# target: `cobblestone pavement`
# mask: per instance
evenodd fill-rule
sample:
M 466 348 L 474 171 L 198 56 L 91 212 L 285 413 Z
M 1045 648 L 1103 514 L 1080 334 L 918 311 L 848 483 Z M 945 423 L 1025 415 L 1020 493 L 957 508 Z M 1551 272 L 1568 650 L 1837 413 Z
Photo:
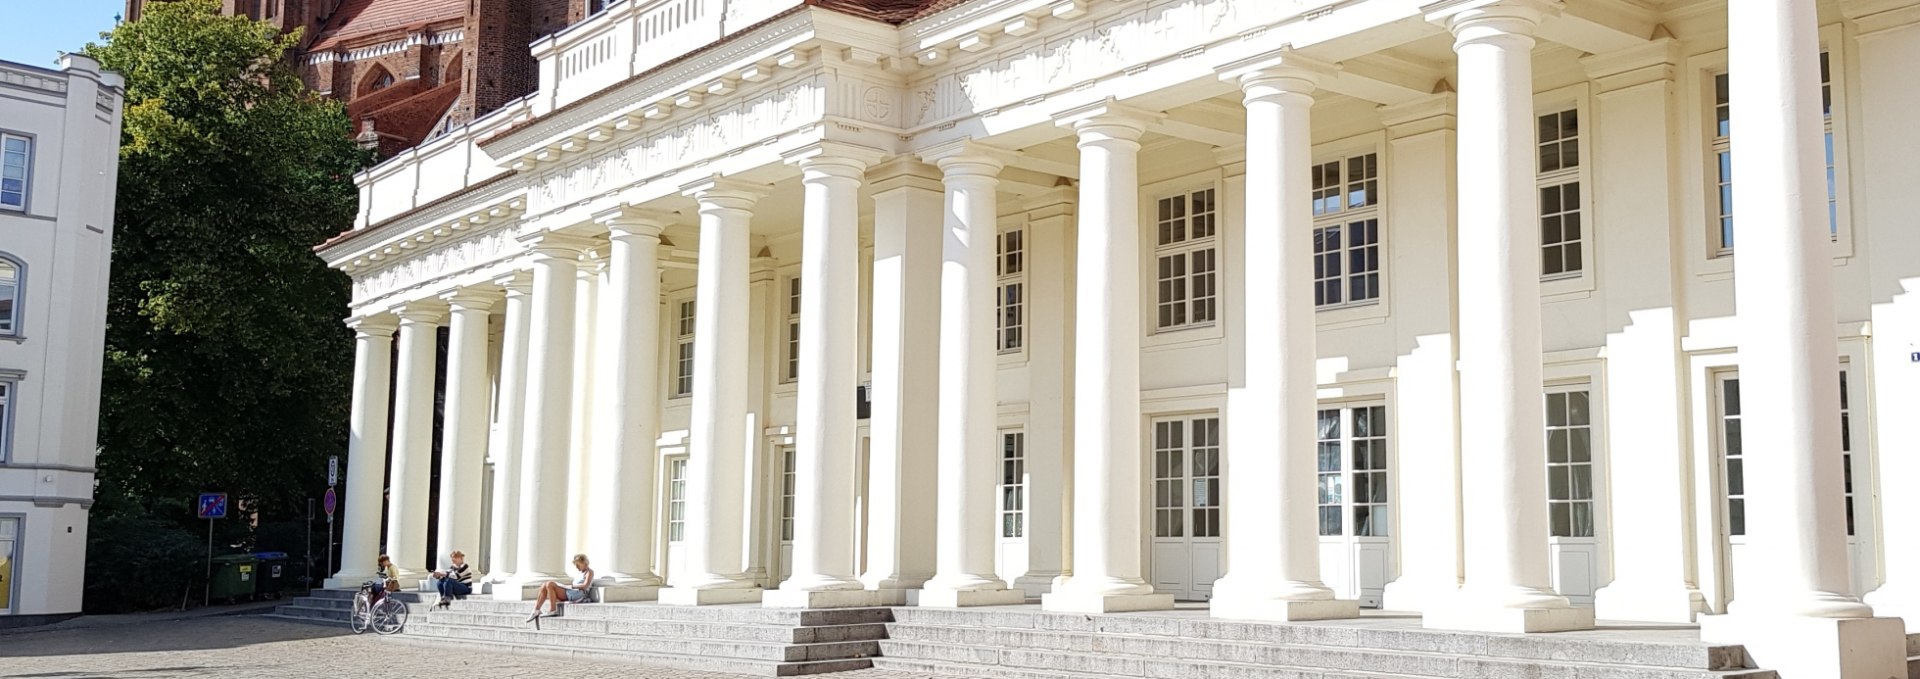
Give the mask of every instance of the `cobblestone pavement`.
M 666 669 L 633 664 L 555 659 L 482 651 L 449 652 L 451 647 L 407 643 L 370 634 L 354 636 L 348 630 L 252 616 L 228 616 L 102 627 L 28 632 L 0 637 L 0 678 L 73 679 L 100 677 L 120 679 L 297 677 L 334 679 L 344 677 L 424 677 L 474 679 L 540 676 L 597 679 L 745 679 L 737 675 Z M 831 679 L 942 679 L 915 673 L 863 670 L 821 676 Z

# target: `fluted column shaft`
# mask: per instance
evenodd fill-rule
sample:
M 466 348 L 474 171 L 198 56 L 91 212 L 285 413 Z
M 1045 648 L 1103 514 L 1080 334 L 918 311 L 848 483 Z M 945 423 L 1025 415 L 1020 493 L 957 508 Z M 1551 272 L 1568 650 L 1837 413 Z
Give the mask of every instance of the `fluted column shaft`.
M 449 306 L 449 336 L 443 419 L 436 557 L 444 560 L 454 550 L 464 551 L 473 560 L 479 548 L 481 501 L 488 433 L 487 413 L 488 399 L 487 368 L 490 312 L 498 295 L 481 290 L 464 290 L 445 296 Z
M 530 335 L 532 282 L 530 272 L 518 271 L 497 281 L 505 290 L 504 328 L 499 376 L 497 415 L 499 421 L 492 455 L 494 476 L 492 489 L 490 554 L 486 564 L 490 582 L 507 582 L 517 563 L 519 533 L 518 526 L 522 438 L 526 397 L 525 393 Z
M 380 546 L 383 480 L 385 475 L 393 333 L 396 327 L 391 317 L 381 315 L 352 318 L 347 323 L 355 331 L 355 364 L 349 425 L 348 458 L 339 568 L 326 585 L 331 588 L 354 587 L 373 577 Z
M 667 222 L 663 217 L 624 209 L 600 220 L 608 227 L 610 240 L 610 282 L 603 294 L 611 298 L 609 306 L 613 311 L 610 364 L 603 367 L 610 379 L 604 418 L 598 424 L 604 434 L 595 441 L 599 455 L 594 466 L 594 511 L 590 513 L 597 538 L 591 542 L 604 551 L 605 577 L 611 582 L 651 587 L 660 584 L 652 562 L 655 530 L 654 499 L 659 400 L 660 276 L 658 256 L 661 233 Z
M 437 331 L 446 307 L 438 302 L 415 302 L 395 311 L 399 317 L 399 368 L 394 392 L 393 465 L 389 480 L 386 552 L 396 567 L 401 581 L 416 579 L 431 569 L 431 558 L 426 549 L 431 488 L 435 377 L 438 350 Z
M 578 259 L 586 244 L 579 238 L 552 233 L 536 233 L 525 238 L 531 245 L 533 273 L 525 407 L 522 432 L 517 561 L 513 581 L 523 586 L 564 579 L 569 555 L 565 554 L 573 369 Z

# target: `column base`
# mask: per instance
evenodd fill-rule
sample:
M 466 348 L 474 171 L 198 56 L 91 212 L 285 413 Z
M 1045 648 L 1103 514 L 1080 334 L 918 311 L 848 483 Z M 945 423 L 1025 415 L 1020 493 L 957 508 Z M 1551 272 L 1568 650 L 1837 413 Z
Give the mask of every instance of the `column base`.
M 932 579 L 931 575 L 914 576 L 904 575 L 888 576 L 864 577 L 859 579 L 868 590 L 917 590 L 923 588 L 926 582 Z
M 764 591 L 761 601 L 763 608 L 800 609 L 866 608 L 889 605 L 887 597 L 881 591 L 864 589 L 842 590 L 800 590 L 774 589 Z
M 1678 623 L 1693 623 L 1698 615 L 1707 612 L 1705 598 L 1698 590 L 1685 587 L 1661 587 L 1616 583 L 1595 591 L 1594 609 L 1596 617 L 1611 620 Z
M 1593 629 L 1595 625 L 1594 609 L 1581 607 L 1543 607 L 1519 608 L 1462 600 L 1424 613 L 1423 628 L 1498 633 L 1542 633 Z
M 1015 588 L 1022 590 L 1028 598 L 1037 598 L 1054 590 L 1055 584 L 1063 577 L 1057 572 L 1037 572 L 1031 571 L 1015 579 L 1011 584 Z
M 1174 597 L 1170 594 L 1122 594 L 1118 595 L 1064 591 L 1057 591 L 1042 596 L 1042 607 L 1045 611 L 1093 614 L 1166 610 L 1174 609 Z
M 670 587 L 658 590 L 657 599 L 659 603 L 671 605 L 696 606 L 755 603 L 761 602 L 764 590 L 758 587 L 715 588 L 699 589 L 684 587 Z
M 1883 679 L 1908 676 L 1904 622 L 1897 618 L 1826 618 L 1750 613 L 1700 616 L 1700 639 L 1710 643 L 1737 643 L 1742 645 L 1757 666 L 1793 679 Z
M 1360 614 L 1358 601 L 1337 599 L 1309 600 L 1223 598 L 1216 597 L 1210 604 L 1210 613 L 1213 618 L 1286 622 L 1358 618 Z
M 1019 605 L 1026 603 L 1027 595 L 1023 590 L 1015 589 L 969 590 L 934 589 L 930 588 L 921 590 L 916 605 L 920 607 L 937 608 L 960 608 L 984 606 Z
M 661 588 L 655 585 L 625 584 L 614 584 L 593 587 L 594 601 L 602 603 L 653 601 L 657 599 Z

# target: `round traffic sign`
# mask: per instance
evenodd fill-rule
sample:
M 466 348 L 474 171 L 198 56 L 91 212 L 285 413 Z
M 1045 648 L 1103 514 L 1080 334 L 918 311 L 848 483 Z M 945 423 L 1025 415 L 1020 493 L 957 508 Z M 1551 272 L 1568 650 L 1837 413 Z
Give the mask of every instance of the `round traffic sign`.
M 323 507 L 326 514 L 330 517 L 334 516 L 337 506 L 337 494 L 333 488 L 328 488 L 325 493 L 323 500 Z

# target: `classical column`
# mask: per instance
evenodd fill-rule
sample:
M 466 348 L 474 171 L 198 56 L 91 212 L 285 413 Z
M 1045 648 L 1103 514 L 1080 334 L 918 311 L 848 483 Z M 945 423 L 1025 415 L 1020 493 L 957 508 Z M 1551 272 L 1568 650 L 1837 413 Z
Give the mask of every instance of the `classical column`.
M 435 377 L 438 349 L 437 332 L 447 306 L 435 300 L 413 302 L 392 310 L 399 319 L 399 365 L 394 392 L 393 459 L 389 480 L 386 543 L 386 552 L 395 566 L 403 587 L 407 587 L 431 570 L 431 558 L 426 549 L 431 486 Z
M 1024 296 L 1026 307 L 1023 331 L 1028 373 L 1029 418 L 1025 431 L 1027 486 L 1027 571 L 1009 584 L 1036 598 L 1051 590 L 1066 572 L 1070 533 L 1066 528 L 1070 496 L 1073 341 L 1073 257 L 1077 192 L 1071 186 L 1058 186 L 1025 199 L 1027 225 L 1023 234 L 1025 273 Z
M 566 527 L 569 461 L 578 258 L 588 243 L 580 237 L 541 231 L 521 237 L 531 249 L 533 273 L 525 405 L 522 432 L 517 559 L 512 587 L 495 590 L 498 598 L 523 599 L 533 586 L 567 578 Z
M 596 438 L 591 518 L 605 578 L 612 585 L 606 596 L 616 600 L 653 600 L 661 581 L 653 569 L 654 513 L 660 386 L 660 273 L 658 255 L 662 230 L 670 223 L 670 215 L 633 208 L 620 208 L 597 216 L 597 221 L 608 228 L 610 241 L 609 280 L 604 292 L 611 315 L 605 364 L 596 368 L 605 372 L 604 406 Z
M 491 515 L 491 553 L 486 563 L 489 582 L 506 583 L 517 563 L 519 533 L 518 523 L 522 438 L 526 397 L 525 392 L 528 361 L 532 284 L 532 274 L 526 271 L 517 271 L 495 281 L 505 290 L 504 328 L 497 400 L 498 425 L 492 450 L 493 476 Z
M 1427 627 L 1497 632 L 1535 632 L 1591 628 L 1592 608 L 1575 608 L 1553 591 L 1549 574 L 1546 511 L 1539 239 L 1533 124 L 1531 49 L 1533 29 L 1559 4 L 1537 0 L 1511 0 L 1489 4 L 1442 7 L 1429 18 L 1444 23 L 1454 34 L 1459 73 L 1459 115 L 1460 161 L 1458 257 L 1461 341 L 1462 478 L 1466 581 L 1455 602 L 1426 612 Z
M 1702 618 L 1702 640 L 1746 644 L 1755 661 L 1788 677 L 1878 678 L 1898 675 L 1905 669 L 1903 625 L 1898 618 L 1872 618 L 1873 610 L 1849 593 L 1839 417 L 1837 321 L 1833 306 L 1832 255 L 1827 215 L 1817 19 L 1814 0 L 1749 0 L 1729 9 L 1729 72 L 1740 167 L 1734 198 L 1737 220 L 1735 299 L 1739 325 L 1743 435 L 1750 549 L 1763 557 L 1742 564 L 1741 587 L 1729 615 Z
M 1081 209 L 1077 261 L 1074 475 L 1075 499 L 1073 576 L 1065 584 L 1042 598 L 1046 610 L 1091 613 L 1172 608 L 1173 595 L 1156 593 L 1141 577 L 1143 558 L 1142 511 L 1143 477 L 1140 401 L 1140 295 L 1138 139 L 1159 116 L 1108 100 L 1058 114 L 1055 120 L 1076 132 L 1081 158 Z
M 701 216 L 697 280 L 694 385 L 690 434 L 684 574 L 676 574 L 670 587 L 659 592 L 661 603 L 695 605 L 760 601 L 762 591 L 743 575 L 744 489 L 746 443 L 750 435 L 747 416 L 749 229 L 753 204 L 764 195 L 764 186 L 716 177 L 684 187 L 683 192 L 697 199 Z
M 436 546 L 443 565 L 451 563 L 447 555 L 457 549 L 468 555 L 469 564 L 476 560 L 480 542 L 480 511 L 488 432 L 487 420 L 488 390 L 487 369 L 490 311 L 498 298 L 497 293 L 476 289 L 464 289 L 442 296 L 449 305 L 449 335 L 442 432 L 438 520 Z
M 869 172 L 874 189 L 874 249 L 869 490 L 869 537 L 868 570 L 862 577 L 868 588 L 879 590 L 919 589 L 934 573 L 935 499 L 937 491 L 934 463 L 938 409 L 938 354 L 927 349 L 938 346 L 941 186 L 936 169 L 904 155 Z
M 1242 87 L 1247 116 L 1245 244 L 1241 253 L 1247 301 L 1241 328 L 1247 349 L 1238 382 L 1228 388 L 1227 495 L 1233 507 L 1225 538 L 1229 546 L 1226 575 L 1216 584 L 1210 611 L 1215 617 L 1302 620 L 1358 617 L 1358 601 L 1340 600 L 1320 581 L 1316 516 L 1318 423 L 1311 191 L 1311 93 L 1333 67 L 1281 49 L 1221 67 L 1221 77 Z
M 961 142 L 921 155 L 944 172 L 945 204 L 940 291 L 937 476 L 944 482 L 938 495 L 937 570 L 918 599 L 921 606 L 944 607 L 1017 604 L 1024 602 L 1024 591 L 1010 590 L 996 572 L 997 486 L 1000 462 L 997 440 L 996 268 L 998 227 L 997 176 L 1013 154 L 971 142 Z
M 352 317 L 346 322 L 355 332 L 355 365 L 350 413 L 345 507 L 341 538 L 341 560 L 338 570 L 326 583 L 327 588 L 353 588 L 374 577 L 377 556 L 382 552 L 380 544 L 383 481 L 386 463 L 393 334 L 396 327 L 393 317 L 382 314 Z
M 797 405 L 795 520 L 792 575 L 775 591 L 766 592 L 764 604 L 771 607 L 815 608 L 876 605 L 880 600 L 854 577 L 854 505 L 857 385 L 859 277 L 858 194 L 867 166 L 880 159 L 880 152 L 827 141 L 788 155 L 787 161 L 800 167 L 804 192 L 801 275 L 807 287 L 801 299 L 800 366 Z
M 575 296 L 572 316 L 572 361 L 568 415 L 568 432 L 565 518 L 562 524 L 566 529 L 564 555 L 587 554 L 590 558 L 588 536 L 595 519 L 590 516 L 590 497 L 595 486 L 592 453 L 596 444 L 594 405 L 603 382 L 598 369 L 601 308 L 600 301 L 601 279 L 606 270 L 605 247 L 593 241 L 582 254 L 574 271 Z

